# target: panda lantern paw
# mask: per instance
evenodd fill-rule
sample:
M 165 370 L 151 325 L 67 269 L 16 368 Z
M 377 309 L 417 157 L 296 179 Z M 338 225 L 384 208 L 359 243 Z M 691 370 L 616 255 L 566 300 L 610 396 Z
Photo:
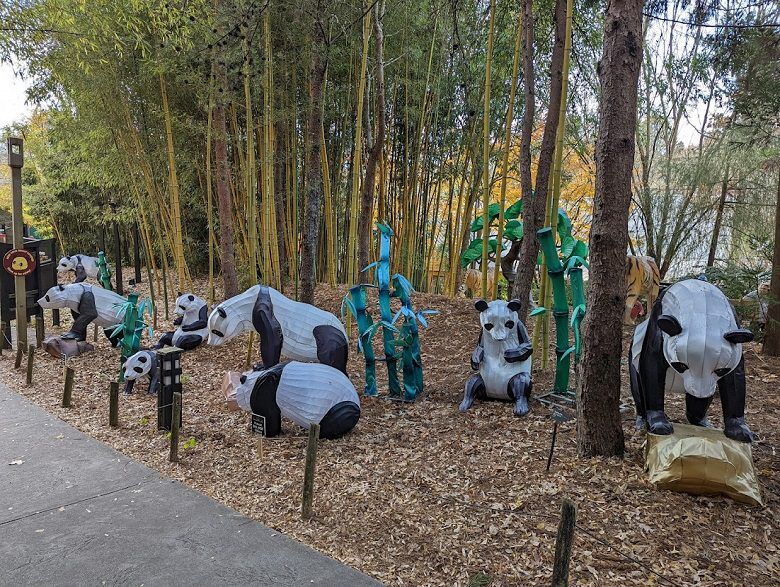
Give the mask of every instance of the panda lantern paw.
M 641 431 L 645 430 L 646 426 L 646 421 L 644 417 L 640 415 L 637 415 L 635 421 L 635 428 L 637 431 Z
M 725 425 L 724 432 L 727 437 L 740 442 L 750 443 L 756 440 L 756 435 L 752 432 L 744 421 L 744 417 L 738 418 L 727 418 Z
M 527 398 L 523 396 L 515 401 L 515 406 L 513 410 L 514 415 L 520 417 L 525 416 L 529 412 L 529 408 Z
M 470 399 L 464 399 L 459 406 L 459 410 L 461 413 L 466 411 L 472 407 L 474 403 L 474 399 L 468 398 Z
M 674 429 L 664 412 L 660 411 L 647 411 L 647 426 L 650 433 L 658 435 L 668 435 L 673 433 Z

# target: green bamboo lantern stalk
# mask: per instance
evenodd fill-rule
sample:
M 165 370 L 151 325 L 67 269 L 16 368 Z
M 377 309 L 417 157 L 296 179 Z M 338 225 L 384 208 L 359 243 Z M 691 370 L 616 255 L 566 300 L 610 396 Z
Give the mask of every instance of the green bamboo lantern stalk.
M 376 396 L 378 393 L 376 385 L 376 361 L 372 343 L 373 328 L 373 321 L 366 311 L 366 298 L 365 287 L 362 285 L 356 285 L 349 289 L 352 303 L 352 309 L 355 315 L 359 333 L 359 348 L 362 352 L 364 356 L 366 365 L 365 370 L 365 385 L 364 394 L 367 396 Z
M 570 363 L 570 355 L 566 352 L 569 348 L 569 308 L 564 279 L 564 269 L 558 256 L 551 227 L 547 227 L 536 232 L 547 264 L 547 270 L 552 283 L 553 293 L 553 314 L 556 324 L 556 352 L 557 358 L 554 390 L 557 392 L 564 392 L 568 391 Z
M 98 254 L 98 259 L 97 263 L 98 267 L 98 280 L 103 288 L 112 291 L 113 289 L 111 282 L 111 272 L 106 260 L 104 252 L 100 251 Z
M 580 333 L 581 323 L 584 317 L 586 305 L 583 278 L 583 272 L 581 267 L 577 267 L 569 270 L 569 276 L 572 293 L 572 304 L 573 308 L 572 323 L 572 328 L 574 335 L 574 343 L 575 364 L 578 363 L 581 353 L 581 340 Z
M 394 294 L 402 303 L 404 319 L 404 324 L 401 329 L 400 339 L 403 345 L 404 401 L 414 401 L 423 390 L 423 378 L 419 337 L 419 332 L 417 324 L 417 316 L 414 311 L 411 300 L 411 285 L 401 276 L 396 274 L 393 278 L 393 284 L 395 288 Z
M 383 342 L 388 375 L 389 393 L 391 397 L 401 397 L 401 391 L 397 371 L 397 357 L 394 332 L 387 326 L 392 323 L 393 317 L 390 301 L 390 261 L 391 239 L 394 233 L 388 225 L 381 223 L 377 224 L 380 235 L 380 256 L 377 263 L 376 276 L 379 292 L 379 300 L 380 312 L 383 325 Z

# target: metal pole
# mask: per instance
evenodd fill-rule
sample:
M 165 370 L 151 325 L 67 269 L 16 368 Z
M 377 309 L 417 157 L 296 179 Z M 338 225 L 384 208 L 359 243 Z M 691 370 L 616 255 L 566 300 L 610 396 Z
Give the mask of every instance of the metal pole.
M 119 295 L 123 295 L 123 289 L 121 245 L 119 227 L 116 218 L 117 204 L 111 200 L 110 207 L 114 216 L 113 223 L 114 256 L 115 266 L 116 291 Z
M 134 265 L 135 273 L 134 278 L 136 286 L 141 283 L 142 279 L 141 273 L 140 240 L 138 226 L 137 222 L 133 226 L 134 248 Z

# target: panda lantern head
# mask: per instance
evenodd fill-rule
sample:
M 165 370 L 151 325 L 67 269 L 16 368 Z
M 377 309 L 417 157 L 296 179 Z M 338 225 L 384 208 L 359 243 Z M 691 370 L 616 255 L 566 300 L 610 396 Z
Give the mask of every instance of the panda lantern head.
M 685 329 L 673 315 L 661 314 L 657 320 L 658 328 L 664 333 L 663 350 L 665 358 L 670 365 L 682 378 L 686 393 L 699 398 L 711 397 L 715 392 L 718 380 L 727 375 L 736 368 L 742 357 L 741 344 L 753 340 L 753 333 L 745 329 L 735 329 L 718 334 L 709 330 L 706 324 L 702 327 Z
M 475 301 L 475 307 L 480 313 L 480 323 L 484 332 L 497 342 L 503 341 L 512 337 L 517 338 L 517 327 L 518 318 L 517 311 L 520 307 L 520 302 L 512 299 L 509 303 L 502 300 L 495 300 L 489 303 L 482 299 Z
M 240 408 L 245 411 L 252 411 L 251 404 L 251 398 L 256 380 L 264 373 L 264 370 L 256 370 L 258 371 L 247 372 L 243 373 L 240 378 L 240 384 L 236 389 L 236 401 Z
M 176 305 L 173 313 L 178 316 L 182 316 L 189 310 L 197 308 L 206 303 L 203 300 L 190 293 L 183 294 L 180 294 L 176 301 Z
M 207 344 L 217 346 L 221 345 L 242 333 L 254 329 L 251 320 L 251 315 L 247 318 L 243 316 L 241 311 L 231 303 L 235 298 L 231 298 L 216 307 L 209 316 L 208 323 L 208 328 L 209 332 Z
M 59 284 L 50 288 L 43 297 L 36 301 L 40 307 L 46 309 L 55 309 L 64 307 L 64 303 L 68 300 L 68 288 L 63 285 Z
M 124 365 L 124 378 L 127 380 L 134 380 L 140 378 L 149 373 L 152 367 L 152 360 L 151 353 L 147 351 L 139 351 L 127 359 Z
M 57 269 L 58 273 L 65 273 L 69 271 L 75 270 L 76 265 L 74 261 L 72 260 L 70 256 L 65 256 L 60 259 Z

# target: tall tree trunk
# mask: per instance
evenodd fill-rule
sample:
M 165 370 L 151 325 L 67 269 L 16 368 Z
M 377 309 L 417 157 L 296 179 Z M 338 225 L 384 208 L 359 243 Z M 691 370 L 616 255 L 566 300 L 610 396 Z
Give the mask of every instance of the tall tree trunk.
M 529 106 L 527 102 L 524 118 L 521 151 L 521 180 L 524 204 L 523 213 L 524 237 L 520 248 L 518 268 L 513 286 L 513 297 L 521 301 L 521 308 L 518 313 L 521 320 L 526 322 L 528 311 L 528 300 L 535 272 L 539 245 L 535 232 L 544 224 L 546 199 L 551 166 L 554 152 L 562 85 L 562 71 L 565 37 L 565 18 L 566 0 L 556 0 L 554 18 L 555 40 L 552 54 L 550 72 L 550 97 L 537 170 L 535 191 L 531 191 L 530 168 L 530 133 L 533 122 L 533 110 L 529 111 Z M 526 31 L 526 42 L 524 59 L 525 93 L 528 102 L 529 96 L 533 106 L 533 31 L 532 0 L 525 0 L 524 30 Z
M 774 240 L 774 246 L 772 272 L 770 286 L 769 304 L 765 336 L 763 346 L 763 353 L 772 356 L 780 356 L 780 167 L 778 167 L 778 175 Z
M 628 221 L 631 196 L 631 179 L 634 161 L 638 79 L 642 58 L 642 11 L 645 0 L 610 0 L 607 9 L 602 56 L 599 67 L 601 92 L 599 132 L 596 147 L 596 177 L 593 218 L 590 233 L 590 276 L 586 315 L 583 326 L 584 351 L 582 356 L 580 385 L 577 400 L 577 438 L 579 455 L 623 456 L 624 442 L 619 409 L 621 383 L 622 331 L 622 318 L 626 293 L 624 277 L 625 257 L 628 239 Z
M 227 132 L 225 108 L 223 101 L 224 91 L 227 87 L 227 78 L 221 66 L 216 65 L 218 90 L 213 113 L 214 135 L 214 152 L 216 167 L 216 185 L 219 225 L 219 246 L 221 274 L 225 299 L 238 294 L 238 281 L 236 272 L 233 227 L 232 201 L 229 184 L 229 170 L 227 150 Z
M 716 212 L 716 216 L 713 229 L 713 232 L 708 254 L 707 267 L 713 267 L 715 259 L 720 232 L 722 224 L 722 220 L 728 189 L 728 180 L 729 168 L 727 164 L 724 178 L 721 185 L 721 191 Z
M 373 23 L 376 55 L 376 104 L 375 108 L 376 130 L 376 137 L 369 151 L 361 197 L 361 222 L 359 226 L 359 270 L 369 265 L 371 249 L 370 240 L 372 228 L 374 201 L 374 193 L 376 182 L 376 171 L 382 157 L 385 138 L 385 90 L 384 67 L 384 37 L 381 19 L 383 18 L 385 2 L 381 1 L 374 6 L 374 19 Z M 367 121 L 366 127 L 367 133 L 367 145 L 370 144 L 370 125 Z
M 323 86 L 327 65 L 327 51 L 323 16 L 328 9 L 328 0 L 319 0 L 314 11 L 315 17 L 313 25 L 311 54 L 309 108 L 307 127 L 306 162 L 306 197 L 302 235 L 300 279 L 301 284 L 300 301 L 312 304 L 314 300 L 314 292 L 316 280 L 315 265 L 323 201 L 323 180 L 321 162 L 322 142 L 321 138 L 323 110 Z

